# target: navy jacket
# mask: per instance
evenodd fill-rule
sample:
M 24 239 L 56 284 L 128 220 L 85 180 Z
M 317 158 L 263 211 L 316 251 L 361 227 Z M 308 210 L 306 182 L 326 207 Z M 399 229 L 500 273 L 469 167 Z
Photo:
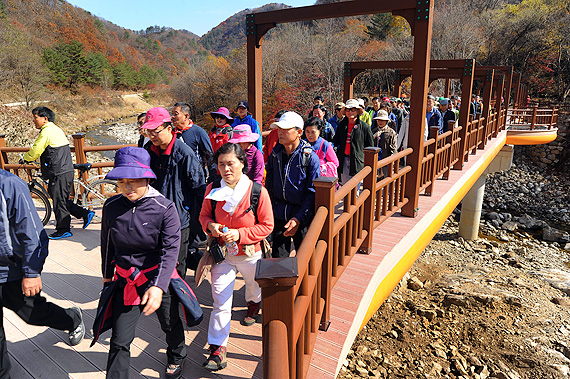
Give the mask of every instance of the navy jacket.
M 189 226 L 191 215 L 198 217 L 200 209 L 196 209 L 203 198 L 205 190 L 205 183 L 204 172 L 196 155 L 189 146 L 179 139 L 173 138 L 173 143 L 163 152 L 159 152 L 158 148 L 151 143 L 147 143 L 145 146 L 151 157 L 151 168 L 158 178 L 150 184 L 168 199 L 174 202 L 180 218 L 181 228 L 183 229 Z
M 277 143 L 269 157 L 266 167 L 267 171 L 265 185 L 271 198 L 274 215 L 276 219 L 287 221 L 294 217 L 303 225 L 309 224 L 315 213 L 315 189 L 312 181 L 320 175 L 320 162 L 318 157 L 307 142 L 301 141 L 296 150 L 287 158 L 283 145 Z M 306 161 L 307 166 L 303 168 L 303 151 L 306 146 L 310 151 L 310 155 Z
M 4 170 L 0 170 L 0 283 L 19 280 L 24 277 L 30 278 L 39 277 L 48 253 L 48 238 L 33 204 L 27 184 L 16 176 Z
M 261 137 L 253 144 L 259 149 L 257 150 L 263 151 L 262 140 L 261 133 L 258 121 L 254 119 L 251 115 L 248 114 L 245 118 L 241 119 L 238 117 L 235 118 L 231 126 L 234 127 L 241 124 L 245 124 L 250 125 L 252 133 L 256 133 Z
M 112 279 L 114 274 L 115 264 L 125 269 L 133 267 L 143 270 L 158 265 L 158 269 L 145 274 L 149 280 L 143 290 L 151 286 L 156 286 L 166 292 L 178 258 L 180 243 L 180 221 L 173 202 L 167 199 L 151 187 L 146 196 L 134 202 L 129 200 L 121 194 L 109 198 L 105 203 L 103 210 L 101 232 L 101 249 L 102 271 L 103 278 Z
M 349 175 L 353 176 L 364 168 L 364 148 L 374 146 L 374 142 L 371 127 L 362 120 L 359 117 L 351 133 L 350 142 L 350 170 Z M 339 124 L 337 131 L 334 137 L 333 143 L 337 148 L 337 155 L 339 162 L 338 174 L 339 176 L 343 173 L 345 153 L 345 148 L 348 132 L 348 119 L 346 116 Z

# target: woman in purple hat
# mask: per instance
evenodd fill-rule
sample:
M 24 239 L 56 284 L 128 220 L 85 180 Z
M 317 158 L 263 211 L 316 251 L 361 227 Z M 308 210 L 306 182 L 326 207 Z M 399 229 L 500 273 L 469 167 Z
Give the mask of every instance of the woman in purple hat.
M 112 332 L 107 363 L 107 378 L 129 378 L 130 345 L 134 338 L 137 321 L 141 314 L 150 315 L 160 307 L 169 285 L 177 261 L 180 242 L 180 220 L 174 203 L 163 196 L 149 184 L 150 179 L 157 179 L 150 167 L 150 157 L 146 149 L 135 147 L 125 147 L 118 150 L 115 157 L 114 167 L 105 178 L 116 180 L 122 194 L 109 198 L 103 206 L 101 239 L 102 276 L 104 284 L 116 280 L 115 294 L 112 300 Z M 166 371 L 166 378 L 179 378 L 182 374 L 183 356 L 180 362 L 169 362 Z M 185 338 L 182 329 L 180 338 Z
M 209 134 L 210 141 L 213 149 L 214 155 L 218 149 L 224 144 L 228 142 L 232 138 L 233 132 L 233 128 L 229 125 L 233 120 L 229 113 L 229 110 L 225 107 L 220 107 L 216 112 L 210 112 L 211 117 L 215 120 L 215 125 L 212 129 Z
M 228 142 L 239 144 L 246 154 L 247 168 L 248 166 L 247 176 L 253 181 L 262 184 L 264 171 L 264 164 L 263 153 L 258 149 L 254 143 L 260 138 L 259 134 L 252 132 L 250 126 L 247 124 L 242 124 L 234 127 L 233 132 L 233 136 Z

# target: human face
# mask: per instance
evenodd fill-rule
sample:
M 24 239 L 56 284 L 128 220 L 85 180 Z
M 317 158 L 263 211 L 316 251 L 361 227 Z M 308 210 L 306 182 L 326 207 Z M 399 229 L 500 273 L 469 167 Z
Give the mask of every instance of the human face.
M 278 128 L 278 138 L 279 142 L 283 145 L 290 145 L 295 144 L 296 141 L 300 139 L 302 133 L 302 129 L 298 129 L 294 128 L 286 129 Z
M 238 116 L 242 119 L 246 117 L 247 115 L 247 109 L 244 107 L 238 107 L 237 110 Z
M 182 112 L 180 107 L 176 107 L 172 109 L 171 115 L 171 119 L 173 126 L 174 127 L 178 129 L 182 129 L 188 124 L 189 116 L 187 113 Z
M 341 109 L 335 109 L 335 110 L 337 117 L 337 118 L 342 119 L 344 116 L 344 108 L 339 108 Z
M 171 142 L 172 138 L 172 126 L 165 126 L 163 123 L 162 125 L 153 130 L 147 130 L 147 135 L 153 144 L 154 145 L 159 147 L 164 148 Z
M 138 131 L 140 135 L 145 135 L 146 137 L 146 133 L 144 129 L 142 129 L 142 125 L 143 126 L 145 122 L 145 118 L 144 117 L 140 117 L 142 118 L 137 119 L 137 125 Z
M 322 120 L 325 114 L 320 108 L 319 108 L 313 110 L 313 116 L 316 117 L 317 117 Z
M 440 109 L 443 113 L 444 112 L 448 109 L 448 105 L 447 104 L 443 105 L 445 104 L 440 104 Z
M 221 127 L 222 127 L 227 124 L 227 120 L 226 117 L 219 115 L 217 115 L 216 114 L 215 119 L 216 126 Z
M 217 166 L 220 173 L 225 183 L 230 186 L 234 186 L 241 178 L 244 166 L 244 164 L 239 160 L 234 152 L 224 154 L 220 154 L 218 158 Z
M 430 111 L 431 111 L 431 108 L 432 110 L 435 104 L 435 101 L 429 98 L 427 100 L 427 110 Z
M 308 126 L 306 127 L 305 128 L 305 137 L 306 135 L 308 141 L 312 143 L 313 143 L 317 140 L 320 135 L 320 132 L 316 126 Z
M 384 127 L 387 123 L 387 121 L 385 120 L 376 120 L 378 127 L 380 128 Z
M 35 126 L 36 129 L 41 129 L 48 121 L 47 117 L 40 117 L 36 114 L 33 114 L 33 122 Z
M 373 107 L 376 111 L 377 110 L 380 108 L 380 103 L 379 99 L 375 99 L 373 100 L 372 101 Z
M 148 179 L 141 178 L 137 179 L 123 179 L 117 179 L 117 184 L 122 194 L 128 199 L 133 202 L 137 201 L 141 198 L 147 193 L 148 189 Z
M 358 108 L 345 108 L 345 112 L 347 117 L 348 117 L 349 121 L 354 122 L 354 121 L 358 116 Z

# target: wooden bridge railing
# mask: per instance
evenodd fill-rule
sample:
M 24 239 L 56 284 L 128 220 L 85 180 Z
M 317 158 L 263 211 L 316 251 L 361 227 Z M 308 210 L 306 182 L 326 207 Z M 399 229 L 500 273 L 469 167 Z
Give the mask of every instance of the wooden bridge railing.
M 520 128 L 532 130 L 539 129 L 545 129 L 549 130 L 556 126 L 558 117 L 559 109 L 555 107 L 547 109 L 541 109 L 537 107 L 533 107 L 531 108 L 519 108 L 509 109 L 507 115 L 508 121 L 512 128 L 520 129 Z
M 366 148 L 365 153 L 365 168 L 335 192 L 336 179 L 326 177 L 315 179 L 316 199 L 316 215 L 295 257 L 263 260 L 259 263 L 256 279 L 261 285 L 264 310 L 263 321 L 263 338 L 264 350 L 263 363 L 264 377 L 279 379 L 301 379 L 306 377 L 317 333 L 328 328 L 330 317 L 330 296 L 332 290 L 356 252 L 370 253 L 374 230 L 411 200 L 404 196 L 408 174 L 412 169 L 409 165 L 401 165 L 412 152 L 411 147 L 378 162 L 378 148 Z M 457 125 L 447 132 L 440 135 L 435 127 L 430 132 L 430 138 L 424 143 L 421 173 L 421 186 L 427 195 L 431 194 L 437 178 L 447 179 L 451 169 L 461 169 L 461 163 L 505 129 L 509 111 L 501 109 L 477 120 L 470 119 L 466 125 Z M 556 120 L 556 112 L 552 111 L 549 115 L 551 122 Z M 341 204 L 343 211 L 338 215 L 334 214 Z M 273 351 L 276 355 L 268 355 L 268 351 Z M 286 346 L 288 353 L 282 354 Z

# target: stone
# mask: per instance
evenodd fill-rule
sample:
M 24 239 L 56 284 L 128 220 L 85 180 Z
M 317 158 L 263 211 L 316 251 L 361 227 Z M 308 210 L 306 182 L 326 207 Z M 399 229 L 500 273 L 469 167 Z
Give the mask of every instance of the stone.
M 465 298 L 465 296 L 449 294 L 446 294 L 443 303 L 444 306 L 455 305 L 461 307 L 465 307 L 469 305 L 469 301 Z
M 557 229 L 549 227 L 543 229 L 542 238 L 544 241 L 553 242 L 567 243 L 570 242 L 570 235 L 567 233 Z
M 495 212 L 490 212 L 486 214 L 486 216 L 488 220 L 498 220 L 499 218 L 499 214 Z
M 512 232 L 516 231 L 518 228 L 518 223 L 513 221 L 505 221 L 501 226 L 502 229 L 507 231 Z
M 407 286 L 414 291 L 418 291 L 420 289 L 424 287 L 423 283 L 416 277 L 415 276 L 408 279 Z
M 565 307 L 570 308 L 570 299 L 566 297 L 556 297 L 552 299 L 551 298 L 552 303 Z
M 355 369 L 360 376 L 363 377 L 368 377 L 368 370 L 362 367 L 358 366 L 356 366 Z
M 567 376 L 566 377 L 570 376 L 570 370 L 569 366 L 565 365 L 563 365 L 555 364 L 550 366 L 553 368 L 563 376 Z
M 443 367 L 438 362 L 434 362 L 433 361 L 432 366 L 429 372 L 430 375 L 440 375 L 442 371 Z

